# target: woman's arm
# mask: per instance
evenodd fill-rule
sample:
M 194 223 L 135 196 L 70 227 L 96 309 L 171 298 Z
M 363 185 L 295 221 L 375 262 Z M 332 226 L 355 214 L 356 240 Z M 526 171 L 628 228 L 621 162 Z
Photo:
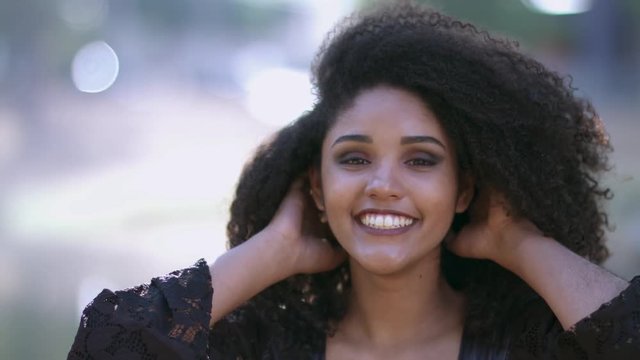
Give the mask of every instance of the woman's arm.
M 216 321 L 232 311 L 240 305 L 269 286 L 294 274 L 291 258 L 286 249 L 278 245 L 281 241 L 265 232 L 261 232 L 242 244 L 230 250 L 218 258 L 210 267 L 213 289 L 211 325 Z
M 565 330 L 570 328 L 579 321 L 595 311 L 603 304 L 611 300 L 629 286 L 628 282 L 616 276 L 599 266 L 592 263 L 571 251 L 553 239 L 545 237 L 538 233 L 524 230 L 529 226 L 520 226 L 507 235 L 505 240 L 515 244 L 508 253 L 498 252 L 493 260 L 520 277 L 544 299 L 556 316 Z
M 459 256 L 492 260 L 520 277 L 545 300 L 560 322 L 564 329 L 569 329 L 580 320 L 591 314 L 603 304 L 611 300 L 629 285 L 627 281 L 623 280 L 571 251 L 555 240 L 544 236 L 534 224 L 525 219 L 517 219 L 510 216 L 505 202 L 500 195 L 486 191 L 480 194 L 471 213 L 471 223 L 464 227 L 459 234 L 448 242 L 449 248 Z
M 284 199 L 270 224 L 263 230 L 245 242 L 222 255 L 210 267 L 213 289 L 211 325 L 249 299 L 271 285 L 290 276 L 301 273 L 313 273 L 331 270 L 344 261 L 347 257 L 342 249 L 333 248 L 329 243 L 321 239 L 322 234 L 317 228 L 319 223 L 316 210 L 314 209 L 310 198 L 303 194 L 301 181 L 296 181 Z
M 225 315 L 265 288 L 293 274 L 326 271 L 338 266 L 346 257 L 343 251 L 334 248 L 318 236 L 323 233 L 313 230 L 313 225 L 318 223 L 316 211 L 306 206 L 310 199 L 302 194 L 300 183 L 296 183 L 285 198 L 271 223 L 263 230 L 242 244 L 224 254 L 210 267 L 202 259 L 195 266 L 153 279 L 150 284 L 115 292 L 105 290 L 84 310 L 74 342 L 69 352 L 68 359 L 137 358 L 155 357 L 159 359 L 198 359 L 207 357 L 210 326 Z M 306 218 L 309 213 L 316 215 L 311 219 Z M 234 333 L 228 341 L 237 340 Z M 215 291 L 212 297 L 212 286 Z

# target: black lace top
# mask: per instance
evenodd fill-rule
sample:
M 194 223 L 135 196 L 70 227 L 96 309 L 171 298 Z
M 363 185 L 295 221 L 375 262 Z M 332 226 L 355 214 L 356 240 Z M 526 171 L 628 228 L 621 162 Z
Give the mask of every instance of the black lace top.
M 324 334 L 317 334 L 322 339 L 313 345 L 297 343 L 295 334 L 284 334 L 271 329 L 269 323 L 247 308 L 240 308 L 216 323 L 213 329 L 209 329 L 212 289 L 209 268 L 204 260 L 200 260 L 192 267 L 153 279 L 150 284 L 115 292 L 103 290 L 84 310 L 75 339 L 67 359 L 230 359 L 234 360 L 301 359 L 324 359 Z M 636 277 L 628 288 L 614 299 L 580 322 L 570 331 L 563 331 L 558 321 L 543 303 L 531 305 L 522 315 L 508 343 L 488 349 L 464 333 L 459 358 L 465 360 L 496 359 L 587 359 L 627 360 L 640 359 L 640 277 Z

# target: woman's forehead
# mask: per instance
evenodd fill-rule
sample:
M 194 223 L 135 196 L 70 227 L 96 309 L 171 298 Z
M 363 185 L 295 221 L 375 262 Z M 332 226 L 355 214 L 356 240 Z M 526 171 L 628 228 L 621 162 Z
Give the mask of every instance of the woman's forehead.
M 422 98 L 412 92 L 391 86 L 381 85 L 363 91 L 356 96 L 350 105 L 338 114 L 335 123 L 326 138 L 331 138 L 343 135 L 350 132 L 365 134 L 374 133 L 381 131 L 391 134 L 406 132 L 406 135 L 424 135 L 440 137 L 442 142 L 447 141 L 446 136 L 436 116 L 429 108 Z

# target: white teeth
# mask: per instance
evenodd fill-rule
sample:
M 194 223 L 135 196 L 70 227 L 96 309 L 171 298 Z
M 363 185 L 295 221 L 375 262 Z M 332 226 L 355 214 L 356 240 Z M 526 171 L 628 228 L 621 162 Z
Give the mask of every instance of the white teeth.
M 365 225 L 369 227 L 380 229 L 392 229 L 409 226 L 415 221 L 411 218 L 395 215 L 386 214 L 388 215 L 376 214 L 365 214 L 360 217 L 361 222 Z

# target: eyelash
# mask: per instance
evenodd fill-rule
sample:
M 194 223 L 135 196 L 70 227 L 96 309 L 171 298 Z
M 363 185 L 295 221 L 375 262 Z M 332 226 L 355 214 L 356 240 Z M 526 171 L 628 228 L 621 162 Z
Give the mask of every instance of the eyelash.
M 438 159 L 429 159 L 423 158 L 417 157 L 419 158 L 413 158 L 406 161 L 405 160 L 405 164 L 415 167 L 432 167 L 438 163 Z M 366 165 L 371 163 L 370 161 L 362 157 L 356 156 L 350 156 L 340 160 L 339 163 L 343 165 L 353 166 L 357 166 Z
M 340 160 L 339 163 L 343 165 L 365 165 L 370 163 L 371 162 L 361 157 L 353 156 L 352 156 Z
M 429 167 L 433 166 L 437 164 L 437 160 L 432 159 L 420 158 L 414 158 L 404 162 L 407 164 L 414 166 L 425 167 Z M 417 165 L 416 162 L 420 162 Z M 409 164 L 412 163 L 414 164 Z

